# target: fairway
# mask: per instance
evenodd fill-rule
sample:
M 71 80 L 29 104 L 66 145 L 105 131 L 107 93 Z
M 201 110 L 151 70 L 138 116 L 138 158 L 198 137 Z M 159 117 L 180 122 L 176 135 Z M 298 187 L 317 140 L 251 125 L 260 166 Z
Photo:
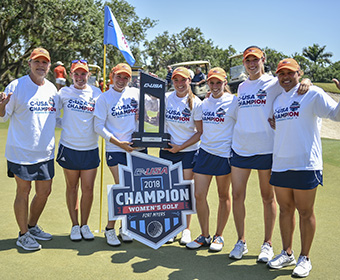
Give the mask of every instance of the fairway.
M 211 253 L 207 249 L 189 250 L 177 243 L 163 245 L 159 250 L 154 250 L 136 241 L 129 244 L 123 244 L 119 247 L 109 247 L 102 232 L 96 232 L 94 241 L 71 242 L 69 238 L 71 227 L 65 200 L 65 184 L 62 169 L 56 163 L 56 174 L 53 184 L 53 190 L 39 223 L 42 228 L 53 235 L 53 240 L 41 242 L 43 249 L 35 252 L 25 251 L 15 245 L 18 231 L 13 211 L 13 204 L 15 193 L 15 182 L 6 175 L 7 168 L 4 153 L 7 134 L 7 125 L 0 124 L 0 183 L 1 187 L 0 206 L 1 229 L 0 236 L 0 263 L 1 279 L 189 279 L 207 279 L 291 279 L 292 267 L 278 271 L 270 270 L 263 264 L 257 264 L 256 260 L 263 240 L 263 228 L 262 205 L 257 184 L 257 174 L 252 172 L 247 192 L 246 236 L 249 253 L 240 261 L 229 260 L 228 255 L 237 240 L 232 214 L 230 216 L 224 233 L 225 245 L 221 252 Z M 311 257 L 313 268 L 308 279 L 340 279 L 338 269 L 340 246 L 339 238 L 340 226 L 339 220 L 340 206 L 340 140 L 323 139 L 324 169 L 324 187 L 319 187 L 315 206 L 317 222 L 317 230 L 311 252 Z M 100 168 L 96 181 L 94 202 L 89 224 L 92 231 L 104 229 L 106 222 L 107 203 L 106 198 L 106 185 L 114 183 L 105 164 L 104 166 L 103 215 L 101 225 L 99 225 L 100 185 Z M 211 221 L 210 226 L 210 234 L 215 234 L 216 214 L 218 202 L 215 181 L 211 186 L 209 196 Z M 278 254 L 281 250 L 281 242 L 277 216 L 273 239 L 274 253 Z M 196 238 L 200 231 L 196 215 L 194 214 L 191 227 L 192 238 Z M 293 248 L 297 259 L 300 250 L 297 219 Z M 158 155 L 157 149 L 150 149 L 151 154 Z M 59 140 L 60 130 L 56 130 L 56 135 Z

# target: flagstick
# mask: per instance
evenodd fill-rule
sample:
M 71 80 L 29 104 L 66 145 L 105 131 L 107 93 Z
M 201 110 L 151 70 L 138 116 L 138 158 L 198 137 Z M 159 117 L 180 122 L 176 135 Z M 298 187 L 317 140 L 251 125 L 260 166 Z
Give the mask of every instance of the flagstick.
M 103 231 L 102 230 L 102 218 L 103 198 L 103 178 L 104 170 L 105 146 L 104 138 L 101 137 L 101 163 L 100 168 L 101 172 L 100 181 L 100 206 L 99 225 L 99 232 Z M 106 45 L 104 45 L 104 49 L 103 68 L 103 87 L 102 91 L 104 92 L 106 88 Z

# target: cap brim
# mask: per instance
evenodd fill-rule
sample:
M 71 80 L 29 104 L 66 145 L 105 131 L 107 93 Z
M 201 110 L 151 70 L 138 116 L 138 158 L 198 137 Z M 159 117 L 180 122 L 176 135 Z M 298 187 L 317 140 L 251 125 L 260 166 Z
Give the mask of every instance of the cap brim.
M 113 73 L 115 74 L 124 73 L 128 75 L 130 78 L 132 76 L 131 73 L 127 72 L 129 71 L 123 70 L 118 70 Z
M 281 67 L 277 69 L 275 73 L 277 73 L 283 69 L 285 69 L 290 70 L 296 72 L 294 71 L 298 71 L 299 70 L 294 67 L 292 67 L 284 65 L 284 66 Z
M 72 72 L 77 71 L 75 70 L 81 69 L 85 71 L 85 72 L 89 72 L 88 66 L 87 68 L 86 66 L 81 64 L 82 65 L 76 65 L 72 70 Z
M 174 73 L 176 74 L 172 76 L 172 80 L 173 79 L 177 76 L 180 76 L 184 78 L 190 78 L 188 76 L 183 73 L 177 72 L 179 73 Z
M 212 76 L 208 77 L 207 81 L 208 79 L 208 81 L 213 78 L 216 78 L 221 81 L 225 81 L 226 79 L 224 76 L 223 78 L 219 75 L 210 75 Z
M 252 55 L 258 58 L 262 58 L 262 55 L 258 53 L 253 52 L 249 52 L 251 53 L 246 54 L 243 59 L 243 60 L 247 58 L 248 56 Z
M 30 58 L 32 60 L 34 60 L 40 57 L 44 57 L 45 58 L 50 62 L 50 58 L 47 56 L 43 54 L 40 54 L 36 55 Z

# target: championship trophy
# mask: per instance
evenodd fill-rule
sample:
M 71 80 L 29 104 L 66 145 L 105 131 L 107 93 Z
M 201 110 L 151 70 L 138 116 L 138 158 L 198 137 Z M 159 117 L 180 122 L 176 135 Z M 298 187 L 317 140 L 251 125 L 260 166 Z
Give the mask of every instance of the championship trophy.
M 140 89 L 139 112 L 139 128 L 138 132 L 133 132 L 132 137 L 133 147 L 153 147 L 166 148 L 171 147 L 167 144 L 170 143 L 170 134 L 164 132 L 165 112 L 165 82 L 161 79 L 153 76 L 141 71 L 140 74 Z

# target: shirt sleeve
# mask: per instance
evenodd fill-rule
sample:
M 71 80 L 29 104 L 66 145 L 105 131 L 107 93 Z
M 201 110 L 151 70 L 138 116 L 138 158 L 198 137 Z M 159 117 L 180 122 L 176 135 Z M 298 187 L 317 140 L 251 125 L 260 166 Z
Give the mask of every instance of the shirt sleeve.
M 332 98 L 322 90 L 318 88 L 317 92 L 316 101 L 315 99 L 314 113 L 318 116 L 322 118 L 327 118 L 331 119 L 335 121 L 340 121 L 340 106 Z
M 101 136 L 106 140 L 109 141 L 110 139 L 113 134 L 109 132 L 105 125 L 107 114 L 106 103 L 105 96 L 101 95 L 98 99 L 95 106 L 94 115 L 94 129 L 97 134 Z
M 11 93 L 11 92 L 13 93 L 10 99 L 5 108 L 5 115 L 2 117 L 0 117 L 0 122 L 6 122 L 10 117 L 13 113 L 15 109 L 16 97 L 17 96 L 16 91 L 16 87 L 14 83 L 12 82 L 6 87 L 4 92 L 7 94 Z

